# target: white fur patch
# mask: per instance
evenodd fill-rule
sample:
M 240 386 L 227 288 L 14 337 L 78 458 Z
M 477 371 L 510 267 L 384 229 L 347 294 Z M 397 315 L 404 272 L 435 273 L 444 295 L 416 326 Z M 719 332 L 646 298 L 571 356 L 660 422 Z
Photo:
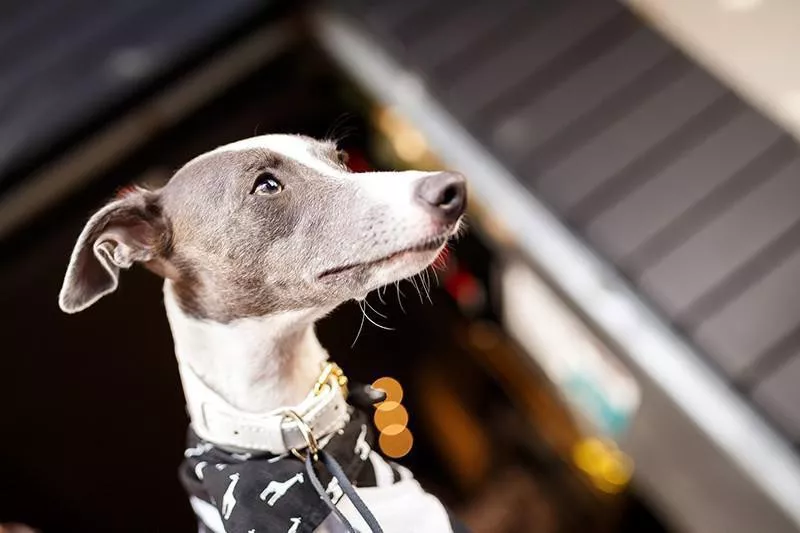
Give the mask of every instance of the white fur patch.
M 433 174 L 432 172 L 412 171 L 405 171 L 401 172 L 379 172 L 351 174 L 351 179 L 355 180 L 370 202 L 380 205 L 385 205 L 391 210 L 391 214 L 396 220 L 412 222 L 416 221 L 425 222 L 428 218 L 420 204 L 415 199 L 415 189 L 420 180 Z
M 245 139 L 219 147 L 210 153 L 241 151 L 256 149 L 265 149 L 280 154 L 327 176 L 334 177 L 344 177 L 347 173 L 316 155 L 312 149 L 314 142 L 299 136 L 283 134 L 270 134 Z
M 281 405 L 293 405 L 300 402 L 308 393 L 309 384 L 313 384 L 327 355 L 314 334 L 313 323 L 320 312 L 315 310 L 290 311 L 270 316 L 240 319 L 227 324 L 197 319 L 186 315 L 178 306 L 169 281 L 164 282 L 164 302 L 173 337 L 177 359 L 186 363 L 213 389 L 238 408 L 254 412 L 270 410 Z M 298 345 L 286 346 L 281 345 L 289 328 L 306 328 Z M 293 357 L 285 357 L 290 349 Z

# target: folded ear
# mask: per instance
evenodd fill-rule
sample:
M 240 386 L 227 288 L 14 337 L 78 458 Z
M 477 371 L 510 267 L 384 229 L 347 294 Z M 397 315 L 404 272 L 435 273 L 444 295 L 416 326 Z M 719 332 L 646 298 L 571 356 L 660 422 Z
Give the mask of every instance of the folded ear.
M 62 310 L 68 313 L 76 313 L 90 306 L 103 296 L 117 289 L 120 268 L 128 268 L 135 262 L 150 262 L 163 253 L 169 241 L 167 224 L 160 205 L 158 193 L 141 189 L 134 189 L 123 197 L 108 204 L 92 216 L 82 231 L 74 248 L 59 297 L 59 304 Z

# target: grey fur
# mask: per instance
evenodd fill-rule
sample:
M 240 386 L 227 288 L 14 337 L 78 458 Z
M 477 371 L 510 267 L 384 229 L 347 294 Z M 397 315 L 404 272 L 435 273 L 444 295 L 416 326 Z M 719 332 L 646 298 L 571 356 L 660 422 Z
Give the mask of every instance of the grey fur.
M 183 311 L 191 316 L 226 323 L 239 318 L 261 316 L 289 310 L 330 307 L 375 289 L 371 263 L 401 250 L 432 242 L 438 246 L 453 232 L 454 220 L 442 220 L 434 234 L 415 237 L 409 220 L 392 216 L 387 204 L 371 198 L 357 180 L 335 179 L 286 155 L 261 148 L 231 151 L 217 150 L 194 159 L 181 168 L 164 187 L 156 191 L 137 190 L 103 208 L 88 223 L 77 244 L 61 291 L 60 306 L 67 312 L 80 311 L 117 287 L 118 270 L 137 262 L 172 281 L 175 294 Z M 311 155 L 340 172 L 345 173 L 334 144 L 305 138 Z M 252 194 L 255 179 L 267 171 L 284 184 L 284 191 L 271 198 Z M 338 275 L 323 276 L 327 272 L 357 264 Z M 388 179 L 387 173 L 376 173 L 374 179 Z

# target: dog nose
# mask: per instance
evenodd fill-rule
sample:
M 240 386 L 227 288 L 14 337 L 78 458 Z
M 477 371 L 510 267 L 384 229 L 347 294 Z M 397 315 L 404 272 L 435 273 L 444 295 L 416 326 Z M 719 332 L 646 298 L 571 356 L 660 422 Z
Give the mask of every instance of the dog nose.
M 463 214 L 466 206 L 466 180 L 462 174 L 454 172 L 438 172 L 422 179 L 417 186 L 416 197 L 432 214 L 446 221 L 454 221 Z

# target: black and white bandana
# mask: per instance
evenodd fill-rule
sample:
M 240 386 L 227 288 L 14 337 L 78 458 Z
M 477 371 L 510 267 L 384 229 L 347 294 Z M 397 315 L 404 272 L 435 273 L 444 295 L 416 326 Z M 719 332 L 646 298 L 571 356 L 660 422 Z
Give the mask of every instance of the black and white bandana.
M 283 455 L 238 453 L 226 451 L 200 439 L 189 429 L 188 446 L 180 471 L 181 481 L 190 496 L 214 507 L 221 516 L 225 533 L 312 532 L 327 518 L 331 511 L 324 503 L 307 478 L 304 463 L 289 452 Z M 374 443 L 374 433 L 364 412 L 352 409 L 349 422 L 324 444 L 325 451 L 337 460 L 354 486 L 375 486 L 375 474 L 369 460 L 369 454 Z M 341 499 L 342 493 L 337 481 L 318 463 L 316 471 L 334 504 Z M 215 531 L 213 524 L 205 523 L 207 530 Z M 399 480 L 399 468 L 395 474 Z
M 289 453 L 278 455 L 266 453 L 252 454 L 227 451 L 201 439 L 190 428 L 185 458 L 180 469 L 180 479 L 189 495 L 192 506 L 198 517 L 201 533 L 305 533 L 314 531 L 329 520 L 335 520 L 330 509 L 310 482 L 304 461 Z M 466 529 L 432 496 L 425 493 L 407 469 L 381 457 L 372 449 L 375 441 L 374 431 L 367 415 L 360 410 L 349 407 L 349 420 L 342 429 L 320 441 L 323 450 L 338 462 L 351 484 L 360 490 L 378 491 L 384 496 L 366 503 L 371 507 L 385 531 L 411 531 L 467 533 Z M 339 482 L 319 463 L 315 463 L 315 472 L 333 503 L 345 501 Z

